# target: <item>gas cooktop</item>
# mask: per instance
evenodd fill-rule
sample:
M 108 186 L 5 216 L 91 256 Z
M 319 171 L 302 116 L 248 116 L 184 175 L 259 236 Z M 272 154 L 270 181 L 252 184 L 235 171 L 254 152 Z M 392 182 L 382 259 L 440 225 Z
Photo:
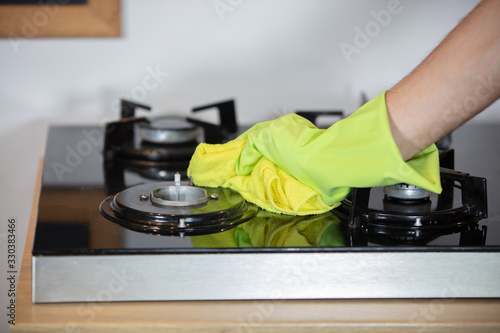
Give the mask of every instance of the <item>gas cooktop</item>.
M 190 157 L 198 141 L 219 142 L 230 140 L 238 132 L 232 100 L 199 108 L 217 107 L 221 114 L 221 125 L 208 124 L 195 119 L 166 116 L 153 118 L 135 117 L 135 108 L 144 106 L 128 102 L 122 103 L 122 119 L 103 128 L 95 126 L 78 127 L 62 126 L 49 128 L 33 253 L 33 302 L 151 301 L 160 300 L 282 299 L 460 297 L 500 297 L 500 210 L 499 206 L 500 164 L 498 126 L 466 126 L 453 134 L 453 150 L 446 147 L 442 153 L 442 182 L 444 190 L 440 196 L 423 192 L 404 183 L 391 188 L 355 189 L 340 207 L 322 215 L 306 216 L 287 216 L 266 212 L 243 200 L 239 194 L 230 190 L 193 187 L 184 174 Z

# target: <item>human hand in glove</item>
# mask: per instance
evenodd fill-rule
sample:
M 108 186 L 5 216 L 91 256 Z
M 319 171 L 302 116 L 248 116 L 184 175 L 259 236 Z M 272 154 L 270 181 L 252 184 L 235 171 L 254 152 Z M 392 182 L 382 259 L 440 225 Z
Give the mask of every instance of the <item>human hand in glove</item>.
M 290 114 L 275 120 L 262 123 L 256 125 L 231 142 L 220 145 L 200 144 L 192 158 L 188 171 L 196 185 L 210 187 L 227 187 L 237 191 L 247 200 L 269 211 L 280 213 L 298 215 L 318 214 L 336 207 L 349 193 L 352 187 L 371 187 L 388 185 L 404 182 L 439 193 L 441 189 L 439 174 L 438 152 L 433 144 L 407 162 L 403 160 L 398 148 L 391 135 L 385 100 L 385 92 L 346 118 L 336 123 L 326 130 L 317 128 L 307 120 L 295 114 Z

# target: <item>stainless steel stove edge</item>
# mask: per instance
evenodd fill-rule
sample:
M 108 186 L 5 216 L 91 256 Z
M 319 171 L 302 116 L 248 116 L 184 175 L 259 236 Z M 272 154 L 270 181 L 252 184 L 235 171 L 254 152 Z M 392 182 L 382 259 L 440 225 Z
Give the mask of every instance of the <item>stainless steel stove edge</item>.
M 70 302 L 131 301 L 209 300 L 304 299 L 409 298 L 483 298 L 500 297 L 500 252 L 429 252 L 349 252 L 275 253 L 175 254 L 76 256 L 33 256 L 33 303 Z

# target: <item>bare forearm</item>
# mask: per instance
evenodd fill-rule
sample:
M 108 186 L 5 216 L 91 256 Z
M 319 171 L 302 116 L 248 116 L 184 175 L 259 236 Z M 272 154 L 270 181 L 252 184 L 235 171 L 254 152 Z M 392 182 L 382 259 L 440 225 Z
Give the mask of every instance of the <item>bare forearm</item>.
M 425 148 L 467 121 L 500 97 L 500 0 L 485 0 L 468 15 L 413 72 L 387 92 L 386 100 L 392 133 L 404 159 L 407 160 Z

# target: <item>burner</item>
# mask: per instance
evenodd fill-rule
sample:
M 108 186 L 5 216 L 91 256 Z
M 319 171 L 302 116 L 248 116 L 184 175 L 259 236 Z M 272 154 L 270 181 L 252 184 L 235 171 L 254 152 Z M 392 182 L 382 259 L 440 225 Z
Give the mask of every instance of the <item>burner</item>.
M 119 224 L 129 229 L 146 233 L 175 236 L 196 235 L 208 234 L 229 229 L 256 216 L 258 208 L 251 204 L 247 204 L 239 194 L 229 189 L 221 188 L 212 189 L 181 185 L 179 174 L 177 174 L 175 183 L 170 182 L 160 183 L 150 183 L 131 187 L 105 199 L 101 204 L 99 209 L 102 215 L 111 221 Z
M 201 128 L 185 120 L 185 118 L 177 116 L 161 116 L 159 117 L 155 117 L 135 123 L 135 130 L 141 139 L 147 142 L 162 144 L 174 144 L 190 142 L 196 140 L 201 132 Z
M 430 196 L 430 191 L 424 189 L 416 186 L 402 183 L 397 184 L 384 187 L 384 192 L 386 196 L 390 201 L 390 199 L 401 200 L 410 203 L 416 201 L 428 200 Z
M 123 100 L 121 102 L 122 111 L 120 120 L 112 122 L 106 124 L 104 147 L 105 162 L 115 168 L 114 164 L 118 162 L 125 168 L 134 170 L 140 174 L 153 179 L 172 180 L 172 175 L 178 172 L 185 174 L 190 160 L 199 142 L 214 143 L 220 143 L 230 140 L 237 131 L 234 101 L 231 100 L 195 108 L 193 112 L 214 108 L 219 110 L 220 125 L 211 124 L 193 118 L 169 115 L 153 117 L 136 117 L 135 108 L 142 108 L 151 111 L 151 107 Z M 153 173 L 157 170 L 158 174 Z
M 474 177 L 463 173 L 442 168 L 441 173 L 443 192 L 440 196 L 433 194 L 434 201 L 422 195 L 422 191 L 414 186 L 398 185 L 389 190 L 383 189 L 384 197 L 381 199 L 377 188 L 354 189 L 350 199 L 344 200 L 341 209 L 349 214 L 348 225 L 350 229 L 361 229 L 356 234 L 383 242 L 383 244 L 391 244 L 398 243 L 402 244 L 427 242 L 438 236 L 459 232 L 469 225 L 475 225 L 481 219 L 487 217 L 486 188 L 486 182 L 484 178 Z M 454 188 L 461 191 L 461 201 L 457 204 L 453 204 Z M 375 199 L 370 201 L 370 192 L 375 192 Z M 389 197 L 387 193 L 396 194 L 397 198 Z M 453 185 L 456 181 L 460 186 Z M 411 199 L 407 198 L 409 192 Z

